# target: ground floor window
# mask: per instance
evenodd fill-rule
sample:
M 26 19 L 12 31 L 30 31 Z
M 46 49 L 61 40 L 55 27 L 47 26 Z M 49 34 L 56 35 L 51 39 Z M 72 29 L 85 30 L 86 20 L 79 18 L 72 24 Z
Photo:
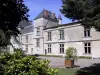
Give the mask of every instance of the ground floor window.
M 33 53 L 33 48 L 31 48 L 31 53 Z
M 84 46 L 85 54 L 91 54 L 91 43 L 84 43 Z
M 26 47 L 25 51 L 28 52 L 28 45 L 26 45 Z
M 60 53 L 64 53 L 64 44 L 60 44 Z
M 37 47 L 40 47 L 40 39 L 36 39 L 37 41 L 36 45 L 37 43 Z
M 51 44 L 48 44 L 48 53 L 51 53 Z

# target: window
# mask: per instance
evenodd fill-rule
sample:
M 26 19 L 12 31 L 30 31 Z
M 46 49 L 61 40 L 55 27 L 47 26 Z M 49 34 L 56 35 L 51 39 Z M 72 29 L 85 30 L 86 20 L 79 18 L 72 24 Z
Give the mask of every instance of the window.
M 51 53 L 51 44 L 48 44 L 48 53 Z
M 31 48 L 31 53 L 33 53 L 33 48 Z
M 26 47 L 25 51 L 28 52 L 28 45 L 26 45 Z
M 41 35 L 40 34 L 40 28 L 37 28 L 37 36 Z
M 28 42 L 28 34 L 26 37 L 26 42 Z
M 37 39 L 37 47 L 41 46 L 40 45 L 40 39 Z
M 91 54 L 91 43 L 84 43 L 84 46 L 85 54 Z
M 48 32 L 48 40 L 51 40 L 51 32 Z
M 21 37 L 21 43 L 22 41 L 22 35 Z
M 89 28 L 87 29 L 88 28 L 84 28 L 84 37 L 90 37 L 90 29 Z
M 60 53 L 64 53 L 64 44 L 60 44 Z
M 60 30 L 60 40 L 64 40 L 64 30 Z

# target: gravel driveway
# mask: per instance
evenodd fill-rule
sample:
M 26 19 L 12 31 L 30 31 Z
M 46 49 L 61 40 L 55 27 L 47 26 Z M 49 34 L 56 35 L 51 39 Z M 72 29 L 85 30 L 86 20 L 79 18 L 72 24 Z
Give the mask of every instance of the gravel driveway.
M 62 68 L 66 68 L 64 66 L 64 58 L 58 57 L 51 57 L 39 56 L 39 58 L 46 59 L 51 61 L 49 65 L 52 67 Z M 75 65 L 81 66 L 79 68 L 87 67 L 95 63 L 100 63 L 100 59 L 77 59 L 79 60 L 75 61 Z

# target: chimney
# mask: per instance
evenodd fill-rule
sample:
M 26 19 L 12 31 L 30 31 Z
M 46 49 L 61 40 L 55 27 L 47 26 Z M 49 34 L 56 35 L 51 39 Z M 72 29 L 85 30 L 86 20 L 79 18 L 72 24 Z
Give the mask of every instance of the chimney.
M 44 12 L 44 16 L 47 17 L 48 17 L 48 11 L 46 9 Z
M 62 24 L 62 19 L 60 13 L 58 17 L 59 24 Z
M 55 13 L 52 13 L 52 18 L 55 19 Z

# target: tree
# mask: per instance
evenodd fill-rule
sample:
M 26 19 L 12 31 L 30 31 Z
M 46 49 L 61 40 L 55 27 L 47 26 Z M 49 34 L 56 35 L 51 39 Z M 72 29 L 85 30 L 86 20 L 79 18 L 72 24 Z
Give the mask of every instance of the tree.
M 5 46 L 9 43 L 10 37 L 10 36 L 15 35 L 16 37 L 19 33 L 18 29 L 17 28 L 18 25 L 20 21 L 24 20 L 28 20 L 28 16 L 30 15 L 27 14 L 29 10 L 27 7 L 27 5 L 26 7 L 23 1 L 24 0 L 0 0 L 0 46 Z
M 60 10 L 63 15 L 64 13 L 64 16 L 69 18 L 73 20 L 76 20 L 81 21 L 82 25 L 86 27 L 91 27 L 89 28 L 93 27 L 98 31 L 100 31 L 100 0 L 62 0 L 62 2 L 63 4 L 61 9 Z

